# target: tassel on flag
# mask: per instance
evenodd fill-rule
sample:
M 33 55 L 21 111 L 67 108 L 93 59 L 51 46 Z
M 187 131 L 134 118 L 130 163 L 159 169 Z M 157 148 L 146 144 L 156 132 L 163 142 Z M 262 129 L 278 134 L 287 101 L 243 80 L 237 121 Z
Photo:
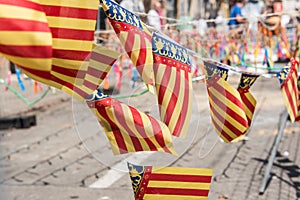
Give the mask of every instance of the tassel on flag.
M 298 110 L 299 94 L 297 85 L 298 75 L 298 67 L 299 63 L 294 59 L 292 58 L 290 63 L 282 69 L 282 71 L 278 73 L 278 76 L 281 84 L 281 88 L 282 94 L 284 98 L 285 105 L 289 114 L 291 122 L 294 122 L 298 114 Z
M 192 102 L 192 93 L 191 62 L 187 50 L 183 47 L 171 41 L 166 39 L 161 35 L 153 32 L 152 43 L 154 59 L 154 69 L 156 93 L 157 93 L 161 120 L 168 126 L 173 136 L 181 137 L 185 137 L 187 132 L 191 116 Z
M 228 70 L 221 67 L 217 66 L 212 63 L 205 62 L 205 66 L 207 67 L 207 73 L 209 78 L 206 83 L 207 83 L 207 88 L 209 100 L 210 109 L 210 113 L 213 127 L 216 133 L 227 143 L 232 141 L 241 136 L 245 133 L 248 128 L 248 121 L 244 109 L 242 100 L 240 95 L 238 91 L 225 80 L 228 76 Z M 221 78 L 220 76 L 225 77 Z
M 146 114 L 115 99 L 109 97 L 96 90 L 87 100 L 87 104 L 97 117 L 100 123 L 103 127 L 110 143 L 114 155 L 125 154 L 125 153 L 143 151 L 159 151 L 177 155 L 173 147 L 171 135 L 168 128 L 165 124 Z
M 146 166 L 140 166 L 128 163 L 129 172 L 135 197 L 136 200 L 149 200 L 164 199 L 168 200 L 191 199 L 203 199 L 203 200 L 208 198 L 211 182 L 213 171 L 212 169 L 198 168 L 188 168 L 168 167 Z
M 119 39 L 130 59 L 132 60 L 133 64 L 137 69 L 143 80 L 148 86 L 149 92 L 154 92 L 151 85 L 150 87 L 148 84 L 152 85 L 154 81 L 153 78 L 153 60 L 151 40 L 151 32 L 141 20 L 138 16 L 124 8 L 118 4 L 111 0 L 102 0 L 102 6 Z

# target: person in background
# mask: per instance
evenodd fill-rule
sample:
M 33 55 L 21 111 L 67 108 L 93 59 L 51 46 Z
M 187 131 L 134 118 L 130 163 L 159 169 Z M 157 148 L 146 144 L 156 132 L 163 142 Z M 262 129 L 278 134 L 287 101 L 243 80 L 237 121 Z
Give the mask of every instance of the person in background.
M 149 10 L 147 18 L 148 22 L 148 24 L 157 30 L 161 31 L 161 24 L 159 12 L 161 9 L 161 3 L 159 2 L 157 2 L 153 4 L 152 9 Z
M 231 8 L 230 14 L 230 18 L 233 18 L 229 20 L 229 25 L 231 29 L 234 28 L 238 27 L 240 25 L 249 22 L 243 17 L 242 13 L 242 9 L 245 3 L 244 0 L 237 0 L 236 4 Z
M 132 12 L 137 12 L 144 13 L 145 11 L 144 5 L 142 1 L 140 0 L 122 0 L 120 4 L 123 7 Z
M 251 25 L 251 29 L 254 31 L 257 31 L 257 26 L 258 18 L 261 14 L 264 6 L 264 3 L 262 1 L 258 0 L 249 0 L 245 5 L 242 10 L 243 15 L 248 17 L 247 18 L 247 19 Z

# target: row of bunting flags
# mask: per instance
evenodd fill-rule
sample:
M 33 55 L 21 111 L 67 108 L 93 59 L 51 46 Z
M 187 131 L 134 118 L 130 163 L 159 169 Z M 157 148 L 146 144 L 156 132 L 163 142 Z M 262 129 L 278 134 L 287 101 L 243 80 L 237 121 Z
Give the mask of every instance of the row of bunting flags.
M 110 143 L 114 155 L 143 151 L 158 151 L 177 155 L 172 142 L 172 136 L 182 138 L 186 136 L 191 116 L 192 96 L 191 62 L 188 50 L 160 33 L 152 32 L 140 19 L 137 15 L 127 10 L 111 0 L 103 0 L 101 4 L 113 28 L 125 50 L 150 92 L 156 95 L 159 106 L 160 119 L 155 118 L 101 92 L 99 86 L 103 81 L 120 54 L 104 47 L 93 44 L 95 23 L 98 7 L 98 1 L 38 0 L 0 0 L 0 53 L 21 68 L 26 75 L 35 80 L 62 90 L 73 96 L 81 102 L 85 101 L 95 115 L 102 126 Z M 226 142 L 235 142 L 245 135 L 250 126 L 255 110 L 256 101 L 249 89 L 257 79 L 258 75 L 245 73 L 241 75 L 241 79 L 237 90 L 227 82 L 228 68 L 210 61 L 204 61 L 206 80 L 212 125 L 217 134 Z M 205 200 L 208 196 L 212 174 L 212 169 L 204 169 L 140 166 L 128 164 L 134 192 L 136 199 L 178 199 L 199 197 Z M 290 64 L 280 73 L 281 87 L 285 102 L 292 121 L 300 121 L 300 105 L 298 71 L 299 63 L 293 59 Z

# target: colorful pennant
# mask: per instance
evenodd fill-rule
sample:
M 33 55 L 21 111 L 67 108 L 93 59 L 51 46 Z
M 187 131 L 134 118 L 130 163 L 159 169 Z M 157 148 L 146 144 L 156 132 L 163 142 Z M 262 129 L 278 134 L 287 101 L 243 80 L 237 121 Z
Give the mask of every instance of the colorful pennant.
M 207 199 L 209 193 L 212 176 L 213 172 L 212 169 L 196 168 L 185 168 L 169 167 L 141 166 L 135 165 L 128 163 L 129 172 L 130 176 L 135 197 L 136 200 L 143 200 L 141 199 L 150 200 L 154 200 L 159 199 L 163 200 L 196 199 Z
M 161 35 L 154 33 L 152 37 L 152 43 L 154 59 L 154 69 L 156 92 L 157 94 L 161 120 L 168 126 L 173 136 L 181 137 L 185 137 L 187 132 L 191 116 L 192 100 L 192 86 L 190 60 L 187 50 L 174 42 L 168 40 Z
M 133 62 L 133 64 L 137 69 L 143 80 L 147 84 L 153 84 L 154 81 L 153 76 L 153 61 L 151 39 L 151 33 L 146 26 L 141 20 L 138 16 L 124 8 L 118 4 L 111 0 L 102 0 L 102 6 L 107 16 L 120 40 L 121 43 L 124 47 L 126 52 L 130 58 Z M 149 90 L 153 93 L 151 85 L 149 86 Z
M 177 155 L 173 147 L 171 135 L 168 128 L 165 124 L 146 114 L 115 99 L 109 97 L 96 90 L 87 100 L 87 103 L 97 117 L 101 125 L 103 126 L 112 148 L 114 155 L 123 154 L 130 152 L 147 151 L 156 151 L 165 152 Z

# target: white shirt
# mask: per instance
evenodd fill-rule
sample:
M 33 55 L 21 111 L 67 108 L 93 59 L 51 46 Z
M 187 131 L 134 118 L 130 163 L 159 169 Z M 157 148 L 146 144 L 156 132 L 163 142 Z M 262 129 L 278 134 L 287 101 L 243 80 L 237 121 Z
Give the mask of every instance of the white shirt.
M 161 26 L 160 17 L 157 11 L 153 9 L 149 10 L 147 17 L 148 23 L 148 24 L 158 30 L 161 30 Z

